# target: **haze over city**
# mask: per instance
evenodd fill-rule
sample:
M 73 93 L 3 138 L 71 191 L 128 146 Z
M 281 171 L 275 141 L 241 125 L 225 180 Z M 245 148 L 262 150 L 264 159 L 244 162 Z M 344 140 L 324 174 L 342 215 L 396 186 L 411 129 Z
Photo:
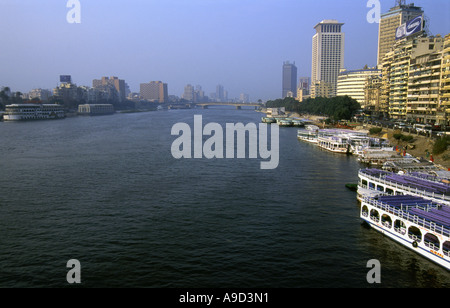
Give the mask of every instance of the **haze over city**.
M 314 26 L 324 19 L 335 19 L 345 24 L 343 28 L 345 35 L 345 68 L 354 69 L 376 65 L 378 24 L 367 22 L 367 1 L 291 0 L 162 0 L 145 1 L 81 0 L 81 24 L 68 24 L 66 17 L 69 10 L 66 6 L 67 1 L 48 0 L 44 2 L 27 0 L 0 0 L 0 34 L 2 41 L 0 52 L 0 86 L 8 86 L 14 91 L 27 92 L 34 88 L 52 89 L 58 84 L 60 75 L 71 75 L 73 82 L 79 85 L 92 85 L 92 80 L 105 76 L 117 76 L 127 82 L 132 92 L 138 92 L 140 83 L 158 80 L 168 83 L 168 94 L 182 96 L 185 84 L 200 85 L 207 94 L 215 91 L 216 85 L 221 84 L 228 92 L 230 98 L 238 97 L 240 93 L 248 93 L 252 101 L 275 99 L 281 97 L 281 74 L 283 61 L 295 62 L 299 76 L 311 76 L 311 39 L 315 32 Z M 429 32 L 433 35 L 450 33 L 450 23 L 448 19 L 450 4 L 447 0 L 422 1 L 413 2 L 423 8 L 429 21 Z M 395 5 L 395 0 L 381 0 L 381 13 L 386 12 Z

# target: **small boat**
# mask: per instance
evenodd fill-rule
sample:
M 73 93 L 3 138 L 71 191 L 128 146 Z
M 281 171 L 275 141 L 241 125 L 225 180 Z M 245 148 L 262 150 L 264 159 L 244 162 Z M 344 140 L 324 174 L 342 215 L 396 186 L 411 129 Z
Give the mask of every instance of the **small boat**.
M 289 127 L 293 125 L 293 122 L 291 120 L 285 119 L 281 119 L 277 121 L 279 126 L 285 127 Z
M 305 141 L 311 143 L 317 143 L 318 141 L 318 132 L 316 131 L 312 131 L 306 130 L 300 129 L 302 130 L 298 130 L 297 137 L 300 140 Z
M 296 119 L 292 120 L 292 125 L 296 127 L 304 127 L 305 125 L 303 121 L 301 120 Z
M 275 118 L 271 117 L 263 117 L 262 120 L 263 123 L 269 123 L 267 124 L 275 123 L 277 122 Z

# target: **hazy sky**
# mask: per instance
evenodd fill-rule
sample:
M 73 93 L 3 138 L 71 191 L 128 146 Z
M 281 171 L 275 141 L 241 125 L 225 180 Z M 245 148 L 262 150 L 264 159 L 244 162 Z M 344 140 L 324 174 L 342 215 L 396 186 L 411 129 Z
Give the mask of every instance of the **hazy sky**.
M 34 88 L 53 88 L 59 83 L 59 75 L 69 74 L 77 85 L 92 86 L 92 80 L 105 76 L 116 76 L 125 80 L 133 91 L 139 91 L 139 83 L 159 80 L 168 83 L 169 94 L 181 96 L 186 84 L 201 85 L 206 94 L 214 92 L 217 84 L 222 84 L 229 93 L 230 98 L 238 97 L 240 93 L 249 93 L 251 100 L 280 98 L 281 94 L 281 73 L 283 61 L 295 62 L 298 68 L 298 76 L 311 76 L 311 44 L 315 25 L 323 19 L 335 19 L 344 23 L 345 41 L 345 68 L 358 69 L 366 65 L 376 66 L 378 24 L 368 22 L 366 16 L 370 9 L 367 5 L 368 0 L 96 0 L 81 0 L 81 24 L 68 24 L 66 17 L 71 8 L 66 8 L 67 0 L 0 0 L 0 86 L 9 86 L 12 91 L 27 92 Z M 444 35 L 450 33 L 450 0 L 416 0 L 415 4 L 423 7 L 429 20 L 431 33 Z M 395 0 L 381 0 L 381 11 L 386 12 L 395 4 Z

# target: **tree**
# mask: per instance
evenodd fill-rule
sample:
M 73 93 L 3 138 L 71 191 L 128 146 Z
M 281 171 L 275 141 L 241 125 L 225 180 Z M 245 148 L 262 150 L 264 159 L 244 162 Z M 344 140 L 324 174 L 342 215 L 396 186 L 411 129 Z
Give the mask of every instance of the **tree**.
M 267 102 L 266 107 L 272 108 L 285 107 L 287 111 L 301 113 L 305 113 L 317 115 L 325 115 L 336 121 L 341 120 L 350 120 L 353 115 L 361 108 L 360 104 L 354 99 L 348 96 L 337 96 L 339 97 L 327 98 L 320 97 L 313 99 L 309 98 L 302 102 L 299 102 L 293 98 L 278 99 L 276 100 Z

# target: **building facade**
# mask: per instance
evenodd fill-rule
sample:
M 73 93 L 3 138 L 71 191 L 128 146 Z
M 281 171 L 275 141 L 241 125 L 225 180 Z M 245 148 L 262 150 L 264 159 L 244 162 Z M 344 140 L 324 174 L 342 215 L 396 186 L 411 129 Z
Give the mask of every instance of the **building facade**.
M 450 126 L 450 34 L 445 36 L 443 49 L 442 51 L 441 74 L 440 97 L 440 104 L 438 112 L 437 122 L 446 127 Z
M 140 93 L 141 97 L 145 100 L 163 103 L 168 101 L 168 88 L 167 84 L 160 81 L 152 81 L 148 83 L 141 83 L 140 86 Z
M 415 36 L 396 42 L 393 49 L 386 54 L 382 61 L 382 92 L 381 96 L 382 104 L 388 107 L 389 117 L 394 119 L 407 120 L 424 123 L 435 123 L 440 103 L 439 89 L 441 76 L 442 52 L 444 44 L 444 40 L 441 36 L 431 37 L 425 37 Z
M 336 96 L 338 75 L 340 70 L 344 68 L 344 57 L 345 35 L 342 31 L 342 27 L 344 24 L 334 20 L 323 20 L 315 26 L 316 33 L 313 37 L 312 44 L 312 63 L 311 86 L 311 94 L 312 98 L 320 96 L 317 90 L 329 87 L 328 97 L 332 97 Z
M 35 89 L 31 90 L 28 94 L 28 98 L 30 99 L 34 99 L 36 98 L 40 100 L 41 101 L 48 101 L 48 99 L 52 96 L 52 92 L 50 90 L 44 89 L 38 88 L 40 89 Z
M 94 79 L 93 82 L 93 88 L 96 89 L 101 89 L 102 91 L 111 92 L 106 89 L 108 87 L 115 90 L 117 93 L 111 95 L 112 97 L 111 99 L 119 102 L 123 102 L 126 100 L 127 90 L 126 84 L 125 81 L 113 76 L 114 77 L 103 77 L 100 79 Z
M 410 120 L 421 123 L 435 123 L 439 105 L 441 71 L 442 57 L 442 46 L 441 42 L 436 42 L 439 46 L 435 52 L 420 55 L 410 60 L 406 112 L 407 114 L 407 120 Z
M 295 62 L 293 63 L 289 63 L 291 62 L 287 61 L 283 63 L 282 74 L 282 98 L 289 97 L 296 97 L 297 89 L 297 67 L 295 66 Z
M 389 10 L 389 12 L 382 14 L 379 25 L 378 48 L 378 64 L 381 64 L 383 58 L 390 50 L 394 46 L 396 39 L 396 32 L 398 27 L 417 16 L 422 15 L 424 12 L 422 8 L 414 6 L 414 4 L 404 4 L 404 1 L 397 1 L 397 5 Z
M 375 117 L 381 118 L 388 118 L 388 106 L 383 105 L 381 98 L 382 88 L 382 80 L 381 75 L 377 76 L 371 76 L 367 78 L 364 88 L 364 103 L 362 107 L 365 111 L 367 113 Z
M 348 96 L 356 100 L 361 104 L 362 108 L 364 108 L 365 102 L 365 88 L 367 79 L 372 77 L 381 75 L 381 70 L 373 68 L 372 69 L 352 70 L 349 71 L 345 70 L 341 70 L 338 77 L 337 86 L 337 96 Z

